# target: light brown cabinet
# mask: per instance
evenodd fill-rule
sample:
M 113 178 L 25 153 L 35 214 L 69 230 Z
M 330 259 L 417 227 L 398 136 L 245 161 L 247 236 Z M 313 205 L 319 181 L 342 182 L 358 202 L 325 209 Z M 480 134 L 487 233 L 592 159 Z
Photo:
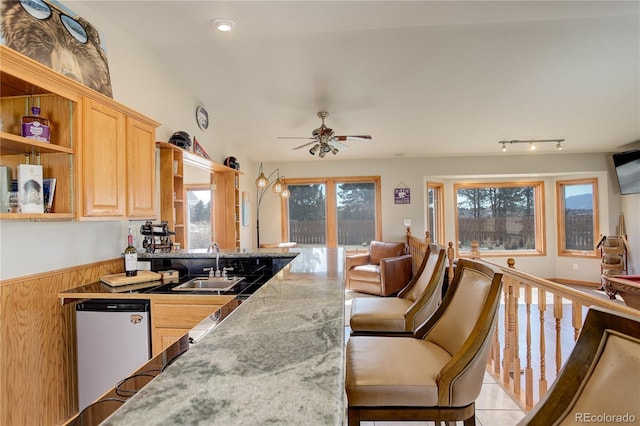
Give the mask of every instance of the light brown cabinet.
M 121 217 L 125 216 L 126 174 L 126 126 L 124 114 L 101 103 L 85 99 L 83 111 L 83 143 L 80 149 L 81 177 L 81 189 L 80 194 L 82 205 L 81 216 L 86 218 Z
M 150 219 L 156 217 L 156 180 L 155 157 L 155 127 L 127 116 L 127 218 L 145 218 Z
M 33 164 L 38 156 L 43 168 L 43 178 L 57 178 L 56 190 L 51 213 L 16 213 L 0 212 L 0 220 L 70 220 L 76 218 L 73 178 L 76 167 L 76 157 L 78 141 L 80 95 L 64 88 L 59 81 L 65 78 L 49 70 L 43 70 L 41 65 L 0 44 L 0 117 L 2 124 L 0 131 L 0 165 L 8 167 L 11 171 L 13 180 L 17 175 L 17 165 L 25 162 L 25 153 Z M 30 115 L 31 106 L 40 106 L 41 116 L 49 119 L 51 123 L 50 142 L 41 142 L 21 137 L 21 120 L 23 115 Z
M 32 161 L 38 156 L 43 167 L 43 178 L 57 178 L 52 213 L 30 214 L 0 212 L 0 219 L 35 220 L 92 220 L 137 218 L 155 219 L 155 129 L 160 124 L 135 111 L 56 72 L 0 44 L 0 115 L 3 125 L 0 131 L 0 165 L 10 167 L 15 178 L 17 164 L 25 163 L 25 154 L 30 155 Z M 21 117 L 29 113 L 31 106 L 39 106 L 43 117 L 51 121 L 51 139 L 49 143 L 35 141 L 21 136 Z
M 84 105 L 83 126 L 83 142 L 81 146 L 79 159 L 82 165 L 81 186 L 83 218 L 102 218 L 109 217 L 144 218 L 151 219 L 155 218 L 155 128 L 147 124 L 126 115 L 113 107 L 91 100 L 86 100 Z
M 188 298 L 184 298 L 175 297 L 164 300 L 151 300 L 152 351 L 154 356 L 160 353 L 180 338 L 208 316 L 214 313 L 232 300 L 234 296 L 218 296 L 217 300 L 202 300 L 205 298 L 198 298 L 197 303 L 194 303 L 193 297 L 185 296 Z

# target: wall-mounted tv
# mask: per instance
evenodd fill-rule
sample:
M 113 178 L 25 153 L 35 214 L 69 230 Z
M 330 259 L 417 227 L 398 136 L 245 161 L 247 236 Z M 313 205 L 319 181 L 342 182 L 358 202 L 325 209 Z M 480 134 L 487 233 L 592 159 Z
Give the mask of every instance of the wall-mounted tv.
M 613 154 L 613 160 L 621 192 L 622 195 L 633 194 L 640 194 L 640 149 Z

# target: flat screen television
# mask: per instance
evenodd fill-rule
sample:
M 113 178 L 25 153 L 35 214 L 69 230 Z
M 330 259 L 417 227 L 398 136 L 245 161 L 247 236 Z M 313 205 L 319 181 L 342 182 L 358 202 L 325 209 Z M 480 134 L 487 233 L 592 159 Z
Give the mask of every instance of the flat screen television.
M 612 154 L 621 193 L 622 195 L 635 194 L 640 194 L 640 149 Z

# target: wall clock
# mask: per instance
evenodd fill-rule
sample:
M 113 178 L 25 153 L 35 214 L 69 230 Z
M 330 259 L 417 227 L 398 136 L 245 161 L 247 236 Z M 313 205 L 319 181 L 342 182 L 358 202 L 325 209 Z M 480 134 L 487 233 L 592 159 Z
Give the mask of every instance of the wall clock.
M 198 106 L 196 112 L 196 118 L 198 125 L 202 130 L 206 130 L 209 126 L 209 118 L 207 110 L 202 106 Z

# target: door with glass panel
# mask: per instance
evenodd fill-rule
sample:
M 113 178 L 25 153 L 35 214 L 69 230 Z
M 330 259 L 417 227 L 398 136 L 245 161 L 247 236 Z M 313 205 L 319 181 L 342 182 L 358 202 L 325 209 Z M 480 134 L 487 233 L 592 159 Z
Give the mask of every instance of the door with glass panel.
M 380 239 L 381 230 L 380 221 L 380 186 L 379 177 L 347 177 L 345 178 L 296 179 L 287 179 L 287 184 L 291 195 L 283 204 L 287 227 L 284 238 L 301 246 L 310 246 L 343 247 L 350 248 L 367 246 L 371 240 Z
M 337 245 L 349 248 L 367 247 L 371 241 L 376 239 L 376 186 L 374 182 L 336 182 L 336 214 L 337 236 Z
M 289 240 L 295 242 L 301 246 L 324 246 L 327 244 L 326 203 L 326 183 L 292 184 L 288 181 L 288 188 L 290 192 L 290 196 L 287 200 L 288 206 L 288 230 Z

